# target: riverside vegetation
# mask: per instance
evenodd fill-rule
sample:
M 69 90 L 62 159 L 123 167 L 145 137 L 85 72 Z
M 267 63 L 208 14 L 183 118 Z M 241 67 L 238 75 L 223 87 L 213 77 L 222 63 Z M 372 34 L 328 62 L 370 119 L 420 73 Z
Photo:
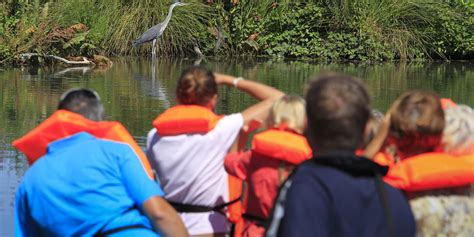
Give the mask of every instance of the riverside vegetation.
M 439 59 L 474 59 L 474 3 L 468 0 L 323 0 L 301 1 L 279 0 L 185 0 L 192 5 L 175 9 L 172 20 L 164 33 L 158 40 L 158 56 L 187 56 L 195 54 L 193 48 L 197 45 L 206 56 L 244 55 L 301 58 L 329 61 L 351 60 L 360 61 L 418 60 Z M 71 56 L 92 56 L 97 54 L 111 56 L 144 55 L 150 52 L 149 45 L 133 49 L 131 42 L 152 26 L 162 21 L 166 16 L 171 0 L 8 0 L 0 2 L 0 64 L 20 62 L 19 54 L 28 52 L 50 54 L 66 57 Z

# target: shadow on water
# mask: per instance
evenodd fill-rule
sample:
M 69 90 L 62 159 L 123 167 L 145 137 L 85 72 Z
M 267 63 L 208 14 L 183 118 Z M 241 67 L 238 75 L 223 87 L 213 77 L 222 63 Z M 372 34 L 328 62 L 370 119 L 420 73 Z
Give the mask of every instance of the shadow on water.
M 100 95 L 106 109 L 107 119 L 121 121 L 130 131 L 139 144 L 143 147 L 145 143 L 147 130 L 151 129 L 151 121 L 161 112 L 175 104 L 175 89 L 177 80 L 184 68 L 196 64 L 200 64 L 216 71 L 244 77 L 250 80 L 256 80 L 276 87 L 288 93 L 302 95 L 307 81 L 314 76 L 324 71 L 338 71 L 363 78 L 373 98 L 372 106 L 383 111 L 405 90 L 424 89 L 435 90 L 444 97 L 448 97 L 458 102 L 474 106 L 474 62 L 462 63 L 388 63 L 371 65 L 350 63 L 338 64 L 312 64 L 307 62 L 295 61 L 252 59 L 205 59 L 201 61 L 195 61 L 184 59 L 165 59 L 159 58 L 155 61 L 131 58 L 116 58 L 112 68 L 107 69 L 43 67 L 31 67 L 7 69 L 0 71 L 0 217 L 0 236 L 12 236 L 13 204 L 15 190 L 27 168 L 24 157 L 11 147 L 11 141 L 19 137 L 37 125 L 55 110 L 60 96 L 67 89 L 77 87 L 87 87 L 96 90 Z M 219 113 L 230 113 L 240 111 L 256 101 L 247 95 L 239 92 L 232 87 L 220 88 L 220 103 L 217 109 Z

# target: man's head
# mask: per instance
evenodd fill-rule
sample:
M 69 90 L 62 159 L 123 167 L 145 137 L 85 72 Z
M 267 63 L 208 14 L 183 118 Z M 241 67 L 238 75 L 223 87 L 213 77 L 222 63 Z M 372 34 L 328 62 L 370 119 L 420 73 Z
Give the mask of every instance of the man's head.
M 311 81 L 308 89 L 306 93 L 306 107 L 308 119 L 308 137 L 312 146 L 316 151 L 343 150 L 348 150 L 353 151 L 363 142 L 364 132 L 370 113 L 370 101 L 368 93 L 362 81 L 356 78 L 345 75 L 333 73 L 328 73 L 320 76 Z
M 89 89 L 83 88 L 75 88 L 77 89 L 72 89 L 64 93 L 61 97 L 58 107 L 58 109 L 66 110 L 77 113 L 83 116 L 88 119 L 95 121 L 99 121 L 103 120 L 104 112 L 103 106 L 100 101 L 98 94 L 94 91 Z

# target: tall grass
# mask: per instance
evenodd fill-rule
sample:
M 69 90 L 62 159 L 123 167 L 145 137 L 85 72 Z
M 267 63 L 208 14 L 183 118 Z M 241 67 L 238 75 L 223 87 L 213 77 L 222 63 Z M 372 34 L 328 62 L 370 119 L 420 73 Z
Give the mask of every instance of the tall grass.
M 72 25 L 81 23 L 87 26 L 89 30 L 83 35 L 85 36 L 84 43 L 87 43 L 99 51 L 104 48 L 107 48 L 103 41 L 114 31 L 110 26 L 116 19 L 114 18 L 116 13 L 121 10 L 121 3 L 116 0 L 100 0 L 102 1 L 84 0 L 71 1 L 69 0 L 58 0 L 51 8 L 48 19 L 54 27 L 67 27 Z
M 130 43 L 136 39 L 149 28 L 163 21 L 168 13 L 168 11 L 171 1 L 135 0 L 122 7 L 120 11 L 115 12 L 114 20 L 110 26 L 112 33 L 105 40 L 109 53 L 126 54 L 134 53 L 142 54 L 150 51 L 150 47 L 141 47 L 133 49 Z M 173 12 L 173 16 L 168 26 L 162 36 L 157 40 L 158 48 L 158 55 L 181 55 L 192 52 L 194 46 L 198 46 L 209 42 L 202 42 L 201 34 L 209 32 L 207 23 L 211 17 L 211 9 L 198 1 L 187 2 L 192 4 L 186 6 L 176 7 Z
M 357 32 L 361 40 L 372 41 L 372 48 L 364 49 L 369 51 L 376 50 L 382 50 L 387 52 L 386 57 L 398 58 L 403 60 L 429 56 L 432 39 L 428 31 L 429 27 L 434 25 L 438 21 L 435 9 L 441 5 L 435 1 L 417 0 L 419 1 L 407 0 L 362 0 L 358 1 L 340 0 L 324 0 L 323 3 L 328 9 L 331 16 L 331 24 L 333 29 L 348 29 Z

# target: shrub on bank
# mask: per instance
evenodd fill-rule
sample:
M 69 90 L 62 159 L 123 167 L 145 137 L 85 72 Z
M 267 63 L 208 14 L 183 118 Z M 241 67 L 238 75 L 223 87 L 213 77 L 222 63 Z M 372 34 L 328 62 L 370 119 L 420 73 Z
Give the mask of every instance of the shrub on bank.
M 447 1 L 443 2 L 435 1 L 381 0 L 341 1 L 325 0 L 284 3 L 276 4 L 272 2 L 265 3 L 267 11 L 248 11 L 254 13 L 249 16 L 240 13 L 240 9 L 245 9 L 254 4 L 252 0 L 241 0 L 234 10 L 230 12 L 234 21 L 229 21 L 230 29 L 238 29 L 229 40 L 238 40 L 231 45 L 240 45 L 244 43 L 253 46 L 248 50 L 253 50 L 255 54 L 264 54 L 281 57 L 307 57 L 325 60 L 351 60 L 374 61 L 392 60 L 396 59 L 407 60 L 434 58 L 472 58 L 474 40 L 473 35 L 473 7 L 459 1 Z M 248 42 L 251 35 L 259 36 L 251 42 Z M 239 23 L 245 20 L 249 21 L 248 25 Z

